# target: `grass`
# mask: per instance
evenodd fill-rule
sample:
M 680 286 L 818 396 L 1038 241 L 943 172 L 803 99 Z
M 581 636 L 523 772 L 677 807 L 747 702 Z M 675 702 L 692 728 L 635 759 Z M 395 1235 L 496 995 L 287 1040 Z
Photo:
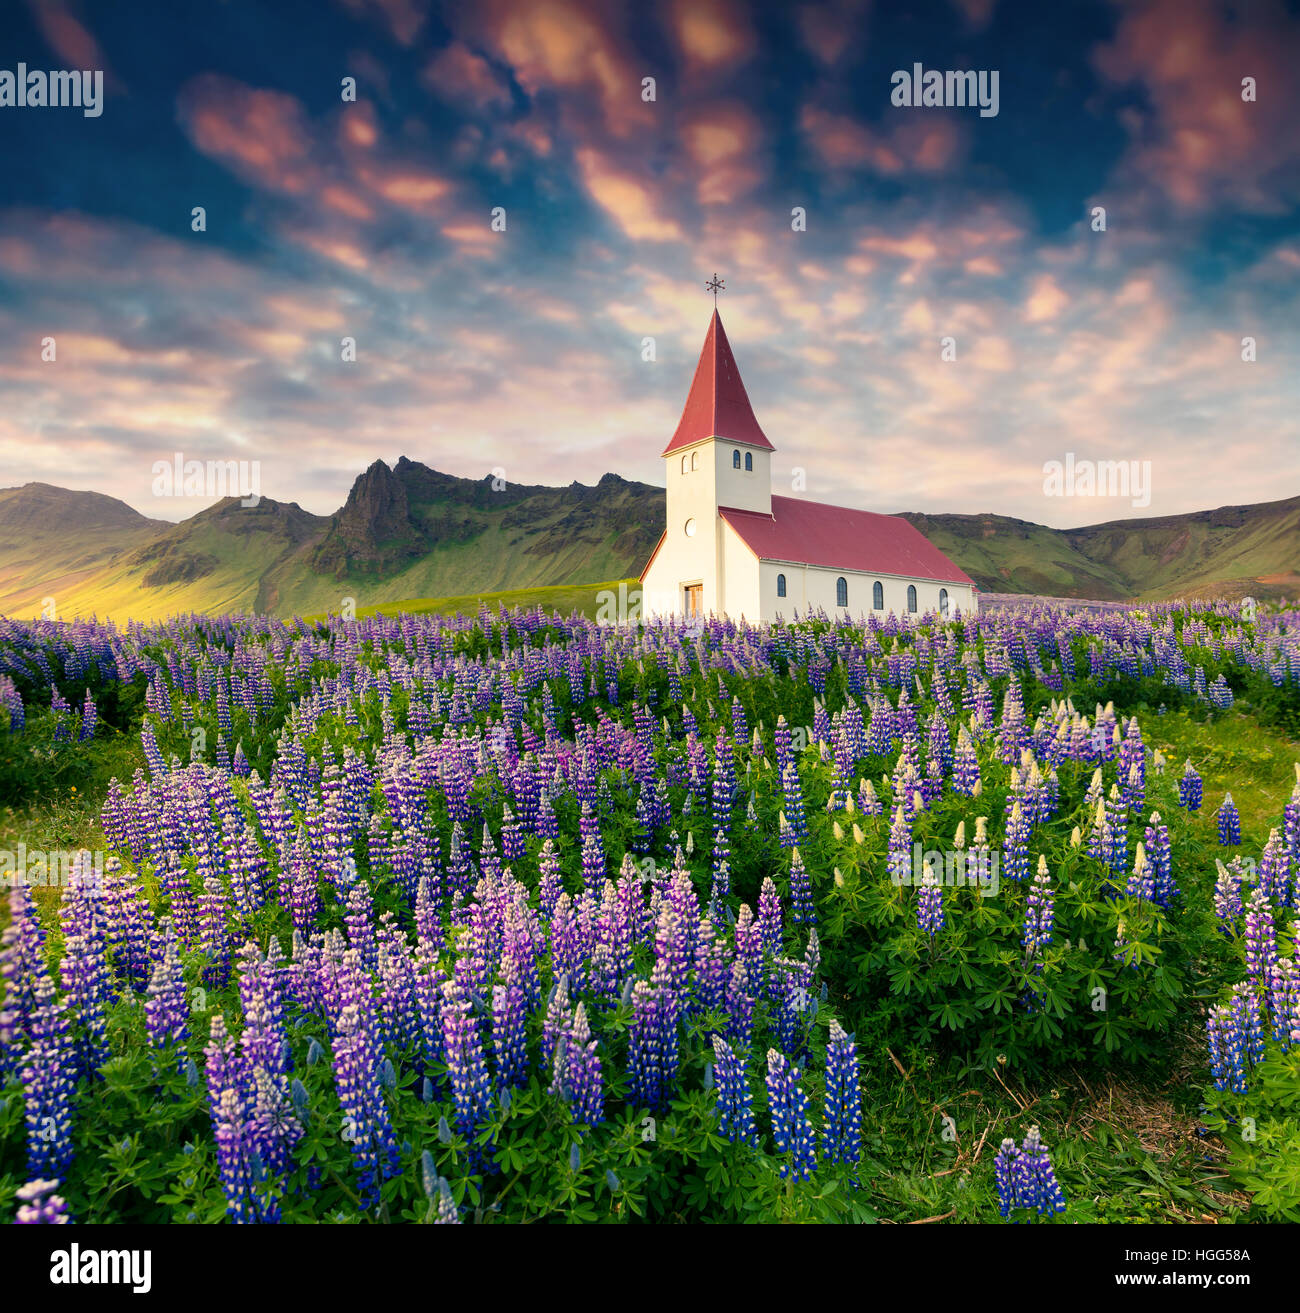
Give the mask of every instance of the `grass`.
M 414 598 L 357 609 L 356 616 L 360 618 L 376 615 L 392 615 L 434 613 L 448 615 L 458 613 L 475 615 L 483 604 L 494 610 L 499 606 L 529 608 L 540 606 L 563 615 L 576 611 L 585 616 L 595 618 L 605 600 L 599 595 L 604 592 L 611 593 L 616 605 L 621 595 L 620 588 L 626 588 L 628 597 L 634 597 L 639 584 L 635 578 L 586 584 L 549 586 L 480 593 L 438 598 Z M 305 617 L 310 620 L 323 618 L 323 614 Z

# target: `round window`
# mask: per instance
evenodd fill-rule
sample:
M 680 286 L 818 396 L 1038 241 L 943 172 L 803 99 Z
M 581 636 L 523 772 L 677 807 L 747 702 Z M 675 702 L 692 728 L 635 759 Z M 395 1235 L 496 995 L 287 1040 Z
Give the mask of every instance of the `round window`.
M 693 518 L 689 518 L 685 523 L 685 532 L 687 536 L 695 536 L 697 527 L 697 521 Z

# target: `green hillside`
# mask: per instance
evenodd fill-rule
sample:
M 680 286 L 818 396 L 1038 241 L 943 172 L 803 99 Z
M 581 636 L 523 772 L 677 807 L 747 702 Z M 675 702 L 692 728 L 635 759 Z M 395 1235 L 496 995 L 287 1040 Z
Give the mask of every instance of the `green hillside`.
M 480 598 L 540 597 L 555 589 L 555 606 L 594 606 L 594 580 L 627 579 L 644 567 L 664 522 L 664 490 L 606 474 L 595 486 L 546 487 L 455 478 L 403 458 L 391 468 L 378 461 L 357 478 L 344 505 L 332 516 L 311 515 L 295 504 L 263 499 L 253 508 L 229 498 L 178 524 L 148 519 L 114 498 L 38 484 L 0 491 L 0 613 L 31 618 L 52 596 L 59 618 L 154 619 L 185 612 L 255 611 L 281 616 L 395 609 L 476 609 Z M 988 592 L 1109 600 L 1253 594 L 1263 599 L 1300 593 L 1300 497 L 1285 501 L 1061 530 L 999 515 L 902 514 Z

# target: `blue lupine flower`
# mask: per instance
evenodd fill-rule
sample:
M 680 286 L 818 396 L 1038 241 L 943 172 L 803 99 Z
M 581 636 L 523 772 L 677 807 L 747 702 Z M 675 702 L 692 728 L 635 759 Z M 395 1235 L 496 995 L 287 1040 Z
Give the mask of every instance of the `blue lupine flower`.
M 826 1059 L 822 1156 L 828 1162 L 854 1166 L 860 1159 L 861 1113 L 861 1096 L 859 1084 L 859 1063 L 854 1039 L 847 1034 L 837 1020 L 831 1019 Z
M 712 1042 L 715 1058 L 714 1073 L 720 1132 L 732 1143 L 759 1144 L 752 1109 L 752 1093 L 749 1088 L 745 1063 L 722 1037 L 714 1034 Z
M 1012 1140 L 1004 1139 L 995 1161 L 995 1177 L 999 1195 L 1001 1216 L 1006 1217 L 1015 1208 L 1033 1209 L 1040 1215 L 1052 1215 L 1065 1211 L 1066 1200 L 1054 1172 L 1046 1146 L 1042 1142 L 1038 1126 L 1032 1126 L 1018 1150 Z
M 1179 784 L 1179 804 L 1189 811 L 1197 811 L 1202 804 L 1203 790 L 1201 778 L 1189 760 L 1185 764 L 1184 771 Z
M 1238 811 L 1229 792 L 1217 814 L 1218 838 L 1221 846 L 1237 846 L 1241 840 L 1240 824 Z
M 783 1180 L 791 1176 L 795 1181 L 809 1180 L 816 1166 L 815 1134 L 808 1116 L 808 1100 L 797 1079 L 797 1074 L 785 1056 L 769 1049 L 766 1081 L 773 1134 L 777 1150 L 783 1157 L 780 1174 Z

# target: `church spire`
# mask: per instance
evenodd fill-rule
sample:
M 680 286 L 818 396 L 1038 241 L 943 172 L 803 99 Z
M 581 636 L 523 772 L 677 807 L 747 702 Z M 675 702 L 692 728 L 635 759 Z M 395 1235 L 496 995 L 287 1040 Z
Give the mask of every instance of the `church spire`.
M 680 422 L 671 441 L 661 454 L 666 456 L 674 451 L 711 437 L 748 445 L 770 451 L 774 450 L 758 423 L 749 400 L 719 315 L 715 308 Z

